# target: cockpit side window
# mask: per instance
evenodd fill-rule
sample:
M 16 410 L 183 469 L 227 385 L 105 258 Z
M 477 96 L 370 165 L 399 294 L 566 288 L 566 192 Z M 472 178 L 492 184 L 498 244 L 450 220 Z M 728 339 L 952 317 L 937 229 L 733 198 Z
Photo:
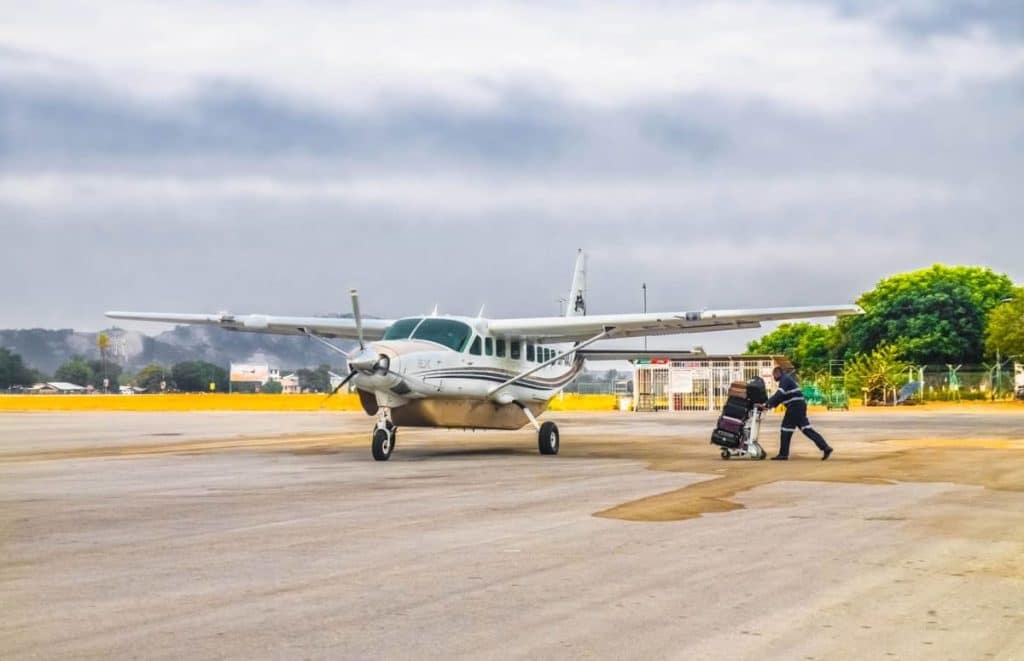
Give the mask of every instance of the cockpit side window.
M 473 355 L 481 355 L 481 339 L 479 336 L 475 336 L 470 346 L 469 353 Z
M 421 318 L 410 318 L 408 319 L 402 319 L 397 321 L 388 328 L 383 337 L 384 340 L 397 340 L 409 338 L 416 327 L 423 319 Z
M 457 352 L 462 352 L 466 347 L 472 334 L 471 328 L 466 324 L 456 320 L 436 318 L 429 318 L 424 320 L 416 329 L 411 338 L 438 343 Z

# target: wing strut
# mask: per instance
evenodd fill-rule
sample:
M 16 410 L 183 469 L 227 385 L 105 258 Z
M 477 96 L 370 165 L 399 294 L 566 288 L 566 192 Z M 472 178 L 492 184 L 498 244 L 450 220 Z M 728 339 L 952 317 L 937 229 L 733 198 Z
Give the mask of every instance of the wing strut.
M 608 338 L 613 333 L 615 329 L 609 326 L 604 328 L 601 333 L 587 340 L 576 345 L 572 350 L 541 363 L 530 369 L 525 371 L 494 387 L 488 392 L 488 396 L 492 397 L 497 393 L 507 387 L 529 376 L 569 354 L 574 353 L 599 340 Z

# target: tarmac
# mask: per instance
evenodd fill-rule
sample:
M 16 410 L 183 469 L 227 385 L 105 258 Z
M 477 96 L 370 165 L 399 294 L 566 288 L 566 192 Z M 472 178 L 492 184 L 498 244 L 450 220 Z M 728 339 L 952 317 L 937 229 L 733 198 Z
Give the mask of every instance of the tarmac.
M 375 463 L 369 455 L 370 418 L 356 413 L 1 413 L 0 422 L 0 653 L 3 658 L 547 658 L 1022 659 L 1024 647 L 1024 406 L 812 413 L 812 419 L 838 451 L 824 464 L 809 440 L 796 436 L 792 462 L 722 461 L 707 440 L 715 417 L 703 414 L 556 413 L 563 446 L 559 457 L 539 457 L 534 433 L 401 429 L 391 461 Z M 761 438 L 770 452 L 776 450 L 780 415 L 771 416 Z

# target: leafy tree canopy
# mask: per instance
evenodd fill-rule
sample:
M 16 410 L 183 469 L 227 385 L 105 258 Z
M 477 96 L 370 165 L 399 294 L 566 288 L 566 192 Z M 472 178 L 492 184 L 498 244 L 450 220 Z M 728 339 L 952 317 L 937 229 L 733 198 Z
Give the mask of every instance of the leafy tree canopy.
M 165 376 L 167 371 L 162 365 L 156 364 L 150 364 L 140 370 L 133 380 L 134 385 L 139 388 L 143 388 L 148 393 L 161 393 L 160 383 L 170 378 Z
M 228 392 L 228 373 L 225 369 L 204 361 L 188 361 L 176 364 L 172 368 L 171 373 L 176 389 L 185 392 L 210 392 L 210 383 L 215 383 L 216 392 Z
M 109 391 L 116 392 L 119 388 L 119 382 L 123 369 L 120 365 L 108 360 L 89 360 L 88 364 L 92 374 L 89 384 L 98 390 L 102 390 L 104 378 L 108 379 L 109 385 Z
M 987 315 L 1014 291 L 1009 277 L 981 267 L 951 267 L 936 265 L 930 268 L 886 278 L 858 301 L 867 313 L 863 316 L 845 319 L 839 326 L 845 336 L 841 341 L 847 355 L 870 353 L 887 342 L 901 358 L 918 364 L 939 363 L 976 363 L 982 360 L 984 332 Z
M 904 383 L 909 365 L 900 359 L 898 350 L 892 346 L 884 345 L 869 354 L 862 354 L 849 361 L 846 366 L 846 383 L 849 390 L 855 393 L 865 392 L 869 402 L 886 402 L 886 392 Z
M 300 389 L 304 391 L 308 390 L 314 392 L 330 392 L 330 366 L 327 364 L 322 364 L 314 370 L 304 368 L 297 370 L 300 385 Z
M 25 366 L 21 356 L 5 348 L 0 347 L 0 389 L 5 389 L 15 386 L 28 386 L 33 384 L 35 375 L 32 370 Z
M 268 394 L 280 394 L 283 392 L 283 388 L 282 384 L 278 381 L 268 381 L 267 383 L 263 384 L 260 389 L 260 392 Z
M 989 318 L 986 336 L 986 353 L 991 357 L 1001 353 L 1001 358 L 1017 357 L 1024 362 L 1024 288 L 1016 288 L 1010 300 L 1002 303 L 991 311 Z
M 83 356 L 77 355 L 72 357 L 57 369 L 54 375 L 54 380 L 60 382 L 66 382 L 81 386 L 87 386 L 93 384 L 95 375 L 89 361 L 87 361 Z
M 819 325 L 802 322 L 785 324 L 758 340 L 750 342 L 747 347 L 748 353 L 757 354 L 785 355 L 792 361 L 795 367 L 806 372 L 820 372 L 828 369 L 830 359 L 833 353 L 835 341 L 835 329 Z

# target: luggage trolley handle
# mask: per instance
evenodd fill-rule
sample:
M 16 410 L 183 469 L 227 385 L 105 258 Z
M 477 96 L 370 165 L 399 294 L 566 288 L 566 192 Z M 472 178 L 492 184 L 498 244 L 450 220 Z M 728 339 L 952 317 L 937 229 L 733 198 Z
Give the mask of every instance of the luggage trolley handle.
M 758 404 L 754 406 L 754 409 L 749 426 L 748 439 L 748 443 L 752 444 L 758 441 L 761 423 L 765 408 L 764 405 Z

